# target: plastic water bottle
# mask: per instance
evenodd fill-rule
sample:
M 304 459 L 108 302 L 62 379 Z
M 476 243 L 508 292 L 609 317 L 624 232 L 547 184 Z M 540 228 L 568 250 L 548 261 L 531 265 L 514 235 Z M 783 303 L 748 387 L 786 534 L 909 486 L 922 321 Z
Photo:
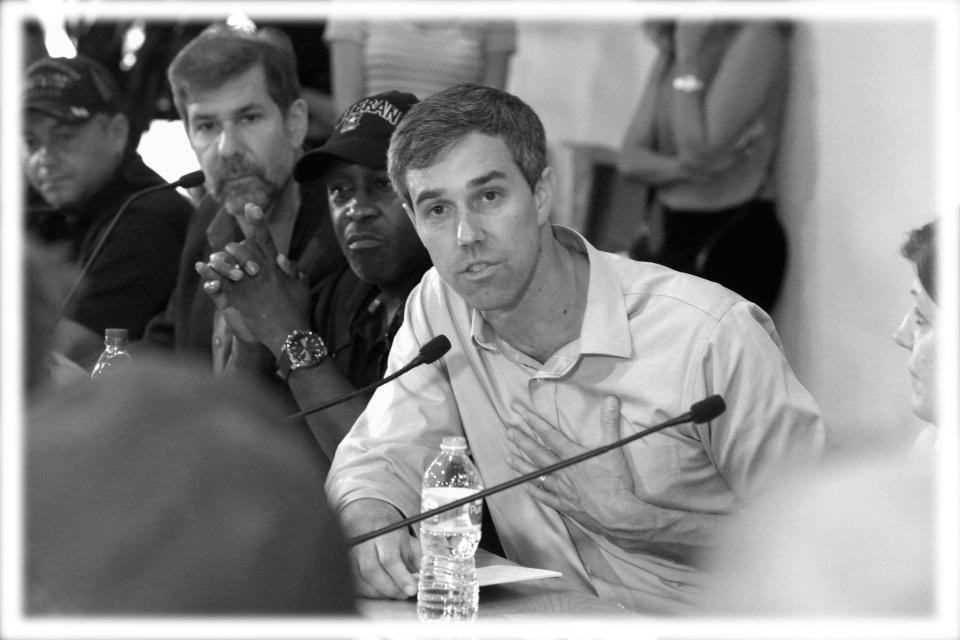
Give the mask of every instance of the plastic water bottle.
M 126 329 L 108 328 L 105 331 L 105 348 L 95 365 L 91 375 L 92 379 L 100 378 L 106 375 L 112 375 L 115 370 L 131 360 L 130 354 L 127 348 L 128 342 L 128 333 Z
M 482 500 L 478 500 L 421 521 L 420 530 L 422 556 L 418 587 L 417 610 L 419 619 L 423 621 L 471 621 L 475 619 L 478 607 L 479 585 L 474 557 L 481 535 Z M 423 476 L 421 506 L 423 512 L 464 497 L 483 489 L 481 478 L 475 466 L 467 455 L 465 438 L 457 436 L 443 437 L 441 452 L 430 465 Z

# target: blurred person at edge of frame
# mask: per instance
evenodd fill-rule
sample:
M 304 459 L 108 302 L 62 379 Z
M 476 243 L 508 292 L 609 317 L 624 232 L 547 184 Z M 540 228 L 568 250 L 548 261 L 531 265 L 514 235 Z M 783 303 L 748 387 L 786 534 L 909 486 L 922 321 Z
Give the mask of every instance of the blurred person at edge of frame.
M 939 309 L 936 286 L 936 245 L 937 223 L 934 221 L 912 230 L 901 247 L 901 254 L 912 263 L 915 273 L 910 292 L 915 303 L 904 317 L 894 336 L 895 343 L 911 352 L 906 365 L 913 389 L 911 408 L 918 418 L 929 424 L 920 434 L 917 439 L 918 446 L 931 443 L 935 437 L 937 421 L 937 400 L 938 396 L 936 376 L 937 362 L 937 333 Z
M 26 414 L 26 607 L 28 615 L 151 615 L 184 614 L 282 615 L 351 614 L 354 610 L 354 594 L 344 541 L 337 521 L 325 498 L 322 475 L 305 445 L 310 436 L 300 425 L 284 422 L 281 404 L 246 379 L 213 378 L 199 366 L 188 368 L 151 355 L 140 357 L 109 385 L 77 384 L 35 401 Z
M 711 606 L 715 612 L 752 615 L 920 616 L 933 614 L 935 567 L 933 448 L 937 426 L 936 344 L 938 307 L 936 281 L 936 221 L 910 231 L 900 253 L 912 263 L 915 273 L 910 293 L 915 301 L 893 336 L 898 345 L 910 351 L 907 367 L 913 388 L 911 407 L 918 418 L 928 423 L 909 450 L 877 452 L 866 443 L 860 452 L 847 451 L 833 458 L 818 474 L 794 478 L 770 494 L 762 505 L 732 526 L 714 559 L 715 578 L 711 590 Z
M 786 267 L 787 249 L 785 234 L 777 216 L 774 165 L 779 147 L 783 110 L 789 79 L 789 53 L 792 24 L 760 21 L 741 22 L 669 20 L 643 23 L 643 32 L 659 50 L 617 160 L 619 173 L 648 185 L 648 208 L 630 255 L 635 259 L 651 261 L 717 282 L 771 312 L 777 299 Z
M 82 285 L 58 323 L 54 337 L 57 351 L 84 366 L 91 366 L 103 348 L 104 330 L 109 327 L 126 328 L 132 341 L 141 338 L 150 319 L 163 310 L 176 282 L 178 262 L 193 206 L 171 189 L 158 191 L 132 201 L 114 227 L 115 217 L 128 198 L 144 189 L 164 185 L 165 181 L 146 165 L 129 142 L 129 119 L 121 109 L 120 92 L 107 70 L 90 58 L 79 56 L 72 58 L 42 57 L 26 70 L 23 99 L 24 120 L 21 141 L 21 163 L 30 188 L 26 224 L 31 237 L 48 244 L 62 244 L 68 259 L 78 267 L 91 264 Z M 98 246 L 103 247 L 93 263 L 89 262 Z

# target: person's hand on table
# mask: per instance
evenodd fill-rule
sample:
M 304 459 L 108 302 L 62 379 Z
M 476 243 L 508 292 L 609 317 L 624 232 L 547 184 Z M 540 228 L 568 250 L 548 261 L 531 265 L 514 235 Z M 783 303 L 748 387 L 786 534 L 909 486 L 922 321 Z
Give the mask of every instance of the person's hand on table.
M 381 536 L 350 548 L 359 595 L 370 598 L 382 598 L 405 599 L 417 594 L 417 583 L 412 574 L 419 570 L 421 552 L 418 540 L 404 528 Z M 347 537 L 352 538 L 400 521 L 403 517 L 396 508 L 384 501 L 373 499 L 361 499 L 349 504 L 341 511 L 340 516 Z
M 224 249 L 211 255 L 207 263 L 197 262 L 196 270 L 204 280 L 203 289 L 214 301 L 241 340 L 263 343 L 276 354 L 290 330 L 307 328 L 309 313 L 309 289 L 305 279 L 298 271 L 296 265 L 278 253 L 260 207 L 247 203 L 244 210 L 245 220 L 252 230 L 248 238 L 239 243 L 231 242 Z

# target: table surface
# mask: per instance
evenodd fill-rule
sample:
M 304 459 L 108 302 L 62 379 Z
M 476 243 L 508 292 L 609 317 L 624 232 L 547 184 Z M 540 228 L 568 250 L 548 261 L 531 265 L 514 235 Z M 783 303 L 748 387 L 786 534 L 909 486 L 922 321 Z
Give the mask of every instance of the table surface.
M 570 587 L 563 576 L 539 579 L 480 587 L 479 598 L 478 620 L 496 620 L 527 619 L 538 616 L 548 616 L 552 618 L 562 615 L 585 617 L 601 617 L 616 616 L 639 617 L 637 613 L 614 604 L 603 601 L 593 595 Z M 367 619 L 417 620 L 415 597 L 405 600 L 385 600 L 361 599 L 358 604 L 360 615 Z M 477 555 L 477 566 L 492 564 L 514 564 L 479 548 Z

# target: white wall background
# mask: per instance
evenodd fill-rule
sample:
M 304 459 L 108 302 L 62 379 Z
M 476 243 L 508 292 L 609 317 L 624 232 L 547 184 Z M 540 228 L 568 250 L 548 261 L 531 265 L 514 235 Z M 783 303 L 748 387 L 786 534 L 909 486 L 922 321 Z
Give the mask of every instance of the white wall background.
M 788 231 L 791 255 L 783 296 L 774 317 L 796 373 L 820 404 L 825 420 L 844 442 L 865 434 L 873 442 L 912 436 L 916 421 L 909 409 L 910 383 L 905 369 L 906 353 L 892 342 L 892 334 L 909 306 L 910 266 L 898 253 L 904 233 L 934 217 L 934 142 L 935 130 L 934 35 L 932 24 L 916 22 L 842 22 L 818 20 L 801 24 L 795 32 L 791 90 L 779 173 L 782 218 Z M 617 147 L 636 103 L 652 53 L 635 24 L 601 23 L 537 23 L 520 25 L 518 51 L 513 62 L 510 87 L 541 114 L 553 149 L 572 141 Z

